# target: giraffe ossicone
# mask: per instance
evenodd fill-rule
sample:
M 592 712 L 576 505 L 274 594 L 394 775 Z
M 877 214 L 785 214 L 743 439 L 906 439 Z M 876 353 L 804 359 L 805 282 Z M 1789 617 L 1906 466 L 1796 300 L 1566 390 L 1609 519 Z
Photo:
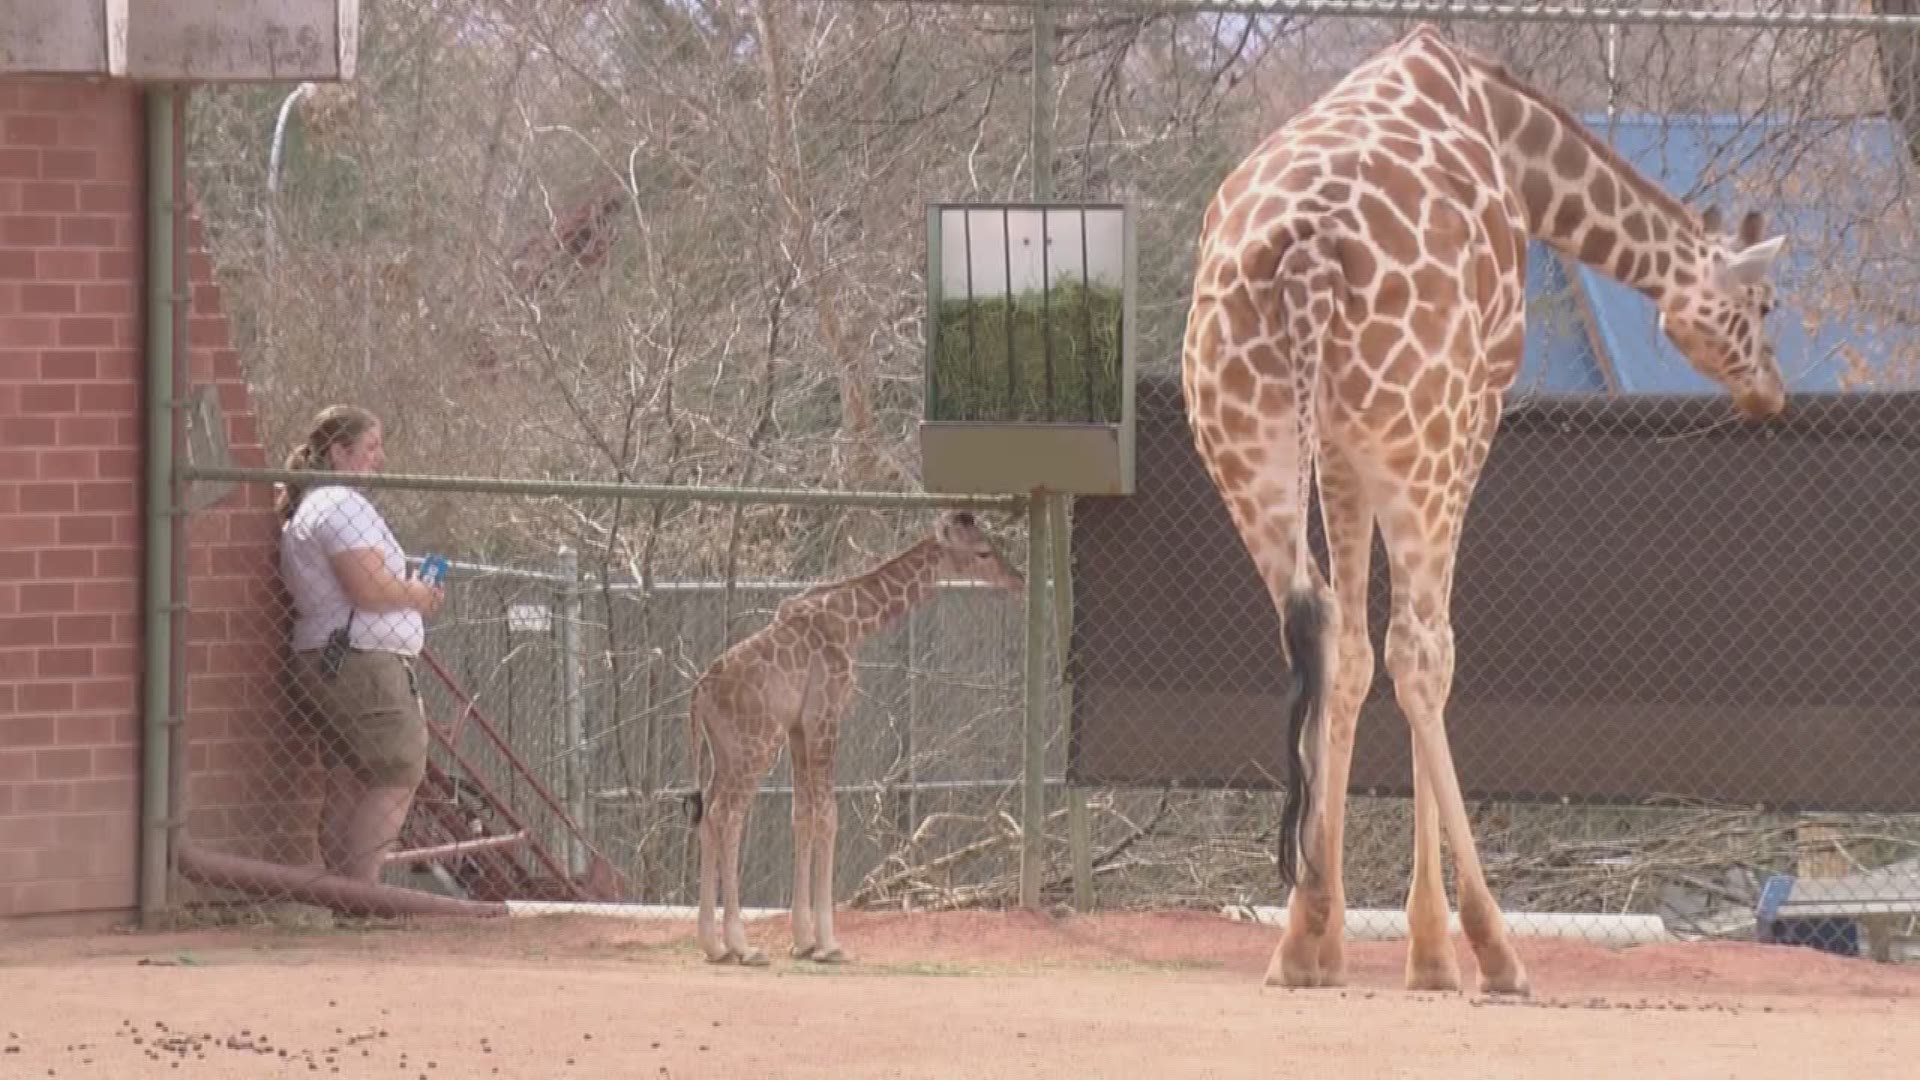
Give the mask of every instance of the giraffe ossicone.
M 1531 983 L 1481 868 L 1444 727 L 1455 665 L 1450 602 L 1460 530 L 1524 351 L 1526 246 L 1531 237 L 1637 290 L 1655 305 L 1659 325 L 1690 366 L 1728 391 L 1742 415 L 1762 421 L 1785 409 L 1786 392 L 1763 320 L 1775 306 L 1771 274 L 1785 243 L 1752 211 L 1728 234 L 1716 208 L 1697 214 L 1640 172 L 1551 98 L 1485 57 L 1422 25 L 1360 65 L 1273 133 L 1225 177 L 1209 204 L 1199 242 L 1183 351 L 1183 395 L 1195 446 L 1282 618 L 1281 651 L 1294 676 L 1278 869 L 1290 892 L 1286 929 L 1269 966 L 1267 982 L 1300 987 L 1344 982 L 1342 843 L 1354 729 L 1377 662 L 1367 628 L 1366 592 L 1374 528 L 1384 538 L 1393 590 L 1384 659 L 1413 738 L 1414 864 L 1407 905 L 1410 941 L 1404 981 L 1411 988 L 1458 989 L 1460 967 L 1449 938 L 1440 844 L 1443 834 L 1456 859 L 1461 923 L 1487 992 L 1528 994 Z M 1307 550 L 1307 513 L 1316 481 L 1330 564 L 1324 573 Z
M 740 847 L 751 802 L 783 742 L 789 749 L 792 770 L 793 889 L 790 915 L 793 956 L 832 964 L 846 959 L 833 928 L 833 874 L 838 812 L 832 778 L 840 726 L 855 687 L 854 660 L 866 638 L 930 599 L 937 579 L 977 580 L 1019 594 L 1024 578 L 1004 561 L 973 513 L 945 510 L 924 539 L 864 573 L 810 588 L 781 602 L 767 625 L 721 653 L 694 683 L 689 710 L 689 754 L 696 780 L 692 802 L 700 859 L 697 941 L 710 961 L 767 964 L 766 954 L 748 943 L 741 911 L 739 881 Z M 702 747 L 711 757 L 712 773 L 701 781 Z

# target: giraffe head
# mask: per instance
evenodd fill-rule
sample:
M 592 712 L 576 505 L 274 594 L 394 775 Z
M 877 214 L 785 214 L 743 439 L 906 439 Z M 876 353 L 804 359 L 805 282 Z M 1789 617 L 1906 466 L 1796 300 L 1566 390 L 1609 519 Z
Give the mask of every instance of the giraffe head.
M 1698 277 L 1685 288 L 1667 290 L 1659 302 L 1658 324 L 1695 370 L 1729 390 L 1741 412 L 1754 419 L 1769 419 L 1784 411 L 1785 392 L 1773 345 L 1763 323 L 1775 304 L 1775 288 L 1769 274 L 1784 245 L 1784 235 L 1763 239 L 1763 219 L 1757 211 L 1746 213 L 1734 234 L 1723 232 L 1719 208 L 1710 206 L 1700 217 L 1705 240 Z
M 1021 575 L 1012 569 L 998 553 L 972 513 L 965 511 L 947 511 L 940 514 L 933 527 L 933 536 L 943 552 L 945 567 L 957 577 L 984 580 L 991 585 L 1018 592 L 1024 589 L 1025 584 Z

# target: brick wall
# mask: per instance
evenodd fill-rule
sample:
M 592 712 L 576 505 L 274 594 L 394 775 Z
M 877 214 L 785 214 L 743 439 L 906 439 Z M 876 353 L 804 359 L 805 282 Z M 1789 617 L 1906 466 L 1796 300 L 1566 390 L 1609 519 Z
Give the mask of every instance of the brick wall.
M 143 116 L 139 91 L 124 85 L 0 78 L 0 916 L 126 909 L 137 902 L 141 627 Z M 260 763 L 280 742 L 277 716 L 246 707 L 267 697 L 266 673 L 274 669 L 270 563 L 274 530 L 263 493 L 238 491 L 223 508 L 197 517 L 189 595 L 209 607 L 191 625 L 191 784 L 215 811 L 199 819 L 209 839 L 256 848 L 281 827 L 274 817 L 237 820 L 227 810 L 260 806 L 290 775 L 264 776 Z M 192 374 L 219 386 L 238 463 L 262 463 L 258 439 L 207 259 L 193 257 Z

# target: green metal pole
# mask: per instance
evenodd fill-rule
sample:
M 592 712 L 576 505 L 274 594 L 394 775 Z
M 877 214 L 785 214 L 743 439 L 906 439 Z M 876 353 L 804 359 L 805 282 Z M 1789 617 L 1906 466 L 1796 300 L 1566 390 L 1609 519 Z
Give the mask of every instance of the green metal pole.
M 173 808 L 169 805 L 170 747 L 169 683 L 171 650 L 173 515 L 173 295 L 174 291 L 173 164 L 174 88 L 159 85 L 146 91 L 146 239 L 145 518 L 145 611 L 143 640 L 142 783 L 138 901 L 142 925 L 152 928 L 166 911 L 169 869 L 168 831 Z
M 1044 503 L 1037 500 L 1028 504 L 1028 539 L 1027 550 L 1024 743 L 1021 864 L 1019 878 L 1020 907 L 1037 911 L 1045 862 L 1045 780 L 1048 702 L 1044 645 L 1048 621 L 1047 584 L 1047 516 Z
M 1052 558 L 1053 609 L 1055 618 L 1054 642 L 1060 725 L 1064 745 L 1067 720 L 1071 713 L 1072 685 L 1068 678 L 1067 661 L 1073 626 L 1073 606 L 1068 502 L 1064 495 L 1047 499 Z M 1083 913 L 1091 910 L 1094 902 L 1090 828 L 1086 788 L 1069 784 L 1065 790 L 1068 825 L 1068 839 L 1073 881 L 1073 907 Z

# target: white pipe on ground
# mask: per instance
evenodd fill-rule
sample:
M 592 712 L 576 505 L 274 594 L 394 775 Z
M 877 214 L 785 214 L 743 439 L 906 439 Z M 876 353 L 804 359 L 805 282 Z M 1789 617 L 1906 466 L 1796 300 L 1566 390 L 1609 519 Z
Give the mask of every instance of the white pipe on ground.
M 1568 938 L 1609 945 L 1634 945 L 1678 941 L 1658 915 L 1567 912 L 1508 912 L 1503 915 L 1509 933 L 1517 937 Z M 1355 941 L 1402 940 L 1408 936 L 1408 921 L 1404 909 L 1349 909 L 1345 914 L 1346 938 Z M 1228 918 L 1284 928 L 1287 909 L 1277 906 L 1230 905 L 1222 909 Z M 1449 912 L 1449 932 L 1458 934 L 1460 926 L 1457 912 Z

